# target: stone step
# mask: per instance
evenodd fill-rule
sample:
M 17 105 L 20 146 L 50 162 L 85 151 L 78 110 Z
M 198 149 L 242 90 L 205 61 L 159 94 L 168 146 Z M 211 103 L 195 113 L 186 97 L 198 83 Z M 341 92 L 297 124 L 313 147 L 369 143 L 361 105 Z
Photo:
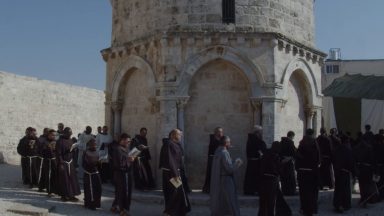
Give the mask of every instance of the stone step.
M 140 191 L 134 190 L 132 194 L 132 200 L 138 202 L 145 203 L 149 203 L 164 204 L 163 194 L 161 190 L 145 191 Z M 193 192 L 189 194 L 189 197 L 191 205 L 204 206 L 209 206 L 209 202 L 210 198 L 208 194 L 201 193 L 201 190 L 193 190 Z M 244 208 L 257 206 L 259 202 L 259 196 L 251 196 L 239 195 L 238 198 L 240 206 Z M 333 189 L 328 191 L 320 191 L 318 199 L 319 203 L 327 202 L 331 203 L 333 196 Z M 290 206 L 298 206 L 300 202 L 300 199 L 298 195 L 293 196 L 286 196 L 285 199 Z M 107 192 L 114 193 L 114 186 L 107 184 L 109 185 L 103 185 L 103 191 Z

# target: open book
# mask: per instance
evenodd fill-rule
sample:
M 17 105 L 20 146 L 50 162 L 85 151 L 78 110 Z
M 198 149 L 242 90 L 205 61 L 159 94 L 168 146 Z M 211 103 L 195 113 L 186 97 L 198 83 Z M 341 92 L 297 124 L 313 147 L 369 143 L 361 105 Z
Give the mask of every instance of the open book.
M 72 145 L 70 149 L 70 153 L 71 152 L 76 148 L 78 148 L 79 144 L 80 143 L 76 143 L 72 144 Z
M 175 181 L 175 178 L 172 178 L 169 180 L 175 188 L 179 188 L 182 184 L 182 182 L 180 178 L 177 178 Z
M 129 153 L 128 155 L 131 157 L 137 157 L 141 152 L 142 151 L 138 150 L 135 146 Z

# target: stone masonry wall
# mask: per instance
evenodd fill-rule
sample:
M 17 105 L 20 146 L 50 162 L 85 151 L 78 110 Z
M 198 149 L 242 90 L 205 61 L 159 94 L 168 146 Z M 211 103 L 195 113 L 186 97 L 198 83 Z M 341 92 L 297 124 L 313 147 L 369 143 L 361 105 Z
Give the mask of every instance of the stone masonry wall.
M 222 0 L 201 0 L 197 1 L 185 0 L 166 0 L 162 1 L 148 0 L 134 0 L 130 1 L 122 0 L 113 0 L 113 24 L 112 47 L 119 46 L 137 39 L 152 35 L 156 32 L 172 31 L 177 32 L 269 32 L 281 33 L 286 36 L 310 47 L 314 47 L 314 29 L 313 0 L 291 0 L 287 1 L 277 0 L 237 0 L 235 9 L 236 17 L 235 25 L 227 25 L 222 22 Z
M 28 126 L 35 127 L 40 136 L 44 127 L 57 129 L 57 124 L 61 122 L 72 128 L 74 136 L 83 131 L 88 124 L 93 128 L 95 134 L 97 126 L 102 126 L 104 123 L 104 100 L 105 102 L 104 92 L 97 90 L 69 85 L 45 80 L 40 80 L 35 78 L 15 75 L 10 73 L 0 72 L 0 120 L 1 124 L 0 129 L 0 155 L 4 156 L 5 162 L 13 164 L 19 163 L 20 158 L 17 153 L 16 148 L 19 141 L 24 134 L 25 130 Z

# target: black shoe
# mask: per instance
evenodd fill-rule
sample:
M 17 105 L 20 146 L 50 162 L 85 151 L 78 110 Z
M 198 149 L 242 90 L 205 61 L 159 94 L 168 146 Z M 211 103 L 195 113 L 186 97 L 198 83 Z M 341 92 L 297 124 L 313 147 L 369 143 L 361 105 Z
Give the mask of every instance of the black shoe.
M 66 197 L 62 196 L 61 199 L 61 201 L 66 202 L 70 200 Z
M 80 200 L 75 197 L 72 197 L 68 199 L 68 201 L 73 202 L 77 202 Z

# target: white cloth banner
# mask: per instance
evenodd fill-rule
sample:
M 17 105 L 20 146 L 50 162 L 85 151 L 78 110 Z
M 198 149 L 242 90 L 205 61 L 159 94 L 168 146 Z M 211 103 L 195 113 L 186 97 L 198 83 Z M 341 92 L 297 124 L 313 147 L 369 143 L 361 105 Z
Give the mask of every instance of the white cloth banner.
M 335 113 L 334 109 L 333 98 L 331 97 L 323 97 L 323 112 L 322 114 L 324 122 L 324 126 L 328 132 L 330 128 L 337 128 Z
M 367 124 L 371 125 L 371 130 L 374 134 L 378 133 L 379 129 L 380 129 L 384 128 L 384 101 L 382 100 L 376 100 L 362 99 L 361 106 L 361 113 L 362 111 L 361 118 L 361 130 L 365 132 L 364 126 Z

